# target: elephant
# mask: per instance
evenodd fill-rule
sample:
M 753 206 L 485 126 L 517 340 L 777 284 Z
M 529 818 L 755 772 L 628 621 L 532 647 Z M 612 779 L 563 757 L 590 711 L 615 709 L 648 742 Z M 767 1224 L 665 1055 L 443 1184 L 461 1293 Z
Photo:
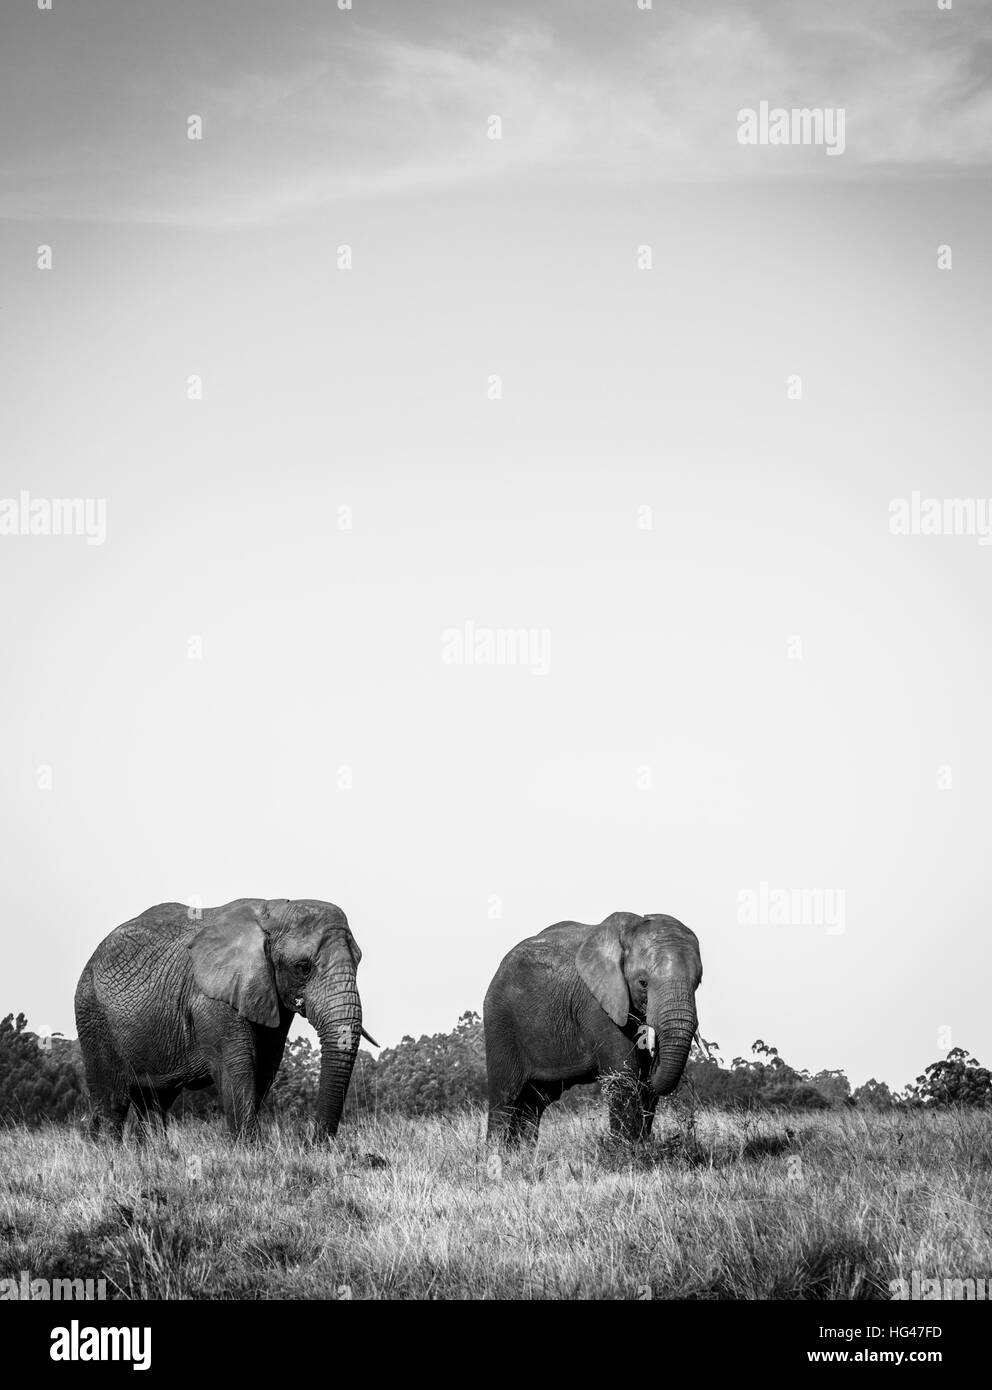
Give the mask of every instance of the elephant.
M 649 1137 L 657 1099 L 672 1092 L 681 1078 L 697 1028 L 695 994 L 703 974 L 696 934 L 670 915 L 615 912 L 595 926 L 564 920 L 519 943 L 502 959 L 486 994 L 483 1014 L 489 1094 L 488 1141 L 508 1146 L 536 1143 L 541 1113 L 569 1087 L 606 1078 L 611 1134 L 632 1142 Z
M 100 943 L 84 968 L 75 995 L 75 1015 L 87 1080 L 95 1108 L 95 1127 L 103 1118 L 120 1138 L 131 1104 L 147 1124 L 156 1113 L 166 1125 L 169 1107 L 184 1088 L 195 1090 L 216 1083 L 230 1131 L 245 1138 L 256 1133 L 259 1108 L 278 1070 L 294 1012 L 306 1017 L 320 1035 L 321 1067 L 316 1109 L 319 1130 L 332 1137 L 337 1131 L 361 1035 L 377 1046 L 364 1029 L 355 972 L 362 955 L 341 908 L 324 901 L 246 898 L 201 911 L 178 903 L 160 904 L 116 928 Z

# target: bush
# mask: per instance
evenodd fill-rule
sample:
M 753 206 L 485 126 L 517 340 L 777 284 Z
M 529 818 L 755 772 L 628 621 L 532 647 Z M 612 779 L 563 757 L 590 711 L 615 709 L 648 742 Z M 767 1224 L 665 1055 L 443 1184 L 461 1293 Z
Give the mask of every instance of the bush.
M 952 1106 L 985 1107 L 992 1105 L 992 1074 L 962 1048 L 953 1048 L 944 1060 L 931 1063 L 922 1075 L 917 1077 L 915 1086 L 909 1088 L 910 1099 L 913 1103 L 948 1107 Z
M 875 1077 L 871 1079 L 855 1090 L 852 1099 L 857 1106 L 864 1108 L 878 1110 L 888 1109 L 897 1104 L 897 1100 L 886 1083 L 877 1081 Z
M 27 1020 L 22 1012 L 15 1017 L 10 1013 L 0 1021 L 0 1120 L 35 1124 L 47 1119 L 64 1120 L 70 1118 L 84 1102 L 84 1086 L 78 1043 L 66 1041 L 61 1035 L 41 1037 L 27 1030 Z
M 707 1054 L 718 1051 L 718 1044 L 703 1041 L 702 1048 L 695 1046 L 686 1070 L 686 1080 L 700 1100 L 726 1107 L 749 1109 L 825 1109 L 850 1101 L 850 1085 L 843 1071 L 823 1071 L 813 1076 L 790 1067 L 779 1055 L 778 1050 L 759 1039 L 752 1046 L 752 1059 L 735 1057 L 729 1069 Z
M 486 1069 L 481 1017 L 470 1010 L 462 1015 L 451 1032 L 413 1038 L 405 1035 L 397 1047 L 383 1050 L 377 1060 L 370 1056 L 353 1082 L 349 1098 L 358 1113 L 375 1110 L 413 1115 L 434 1115 L 456 1111 L 468 1105 L 484 1103 L 486 1096 Z
M 813 1074 L 789 1066 L 774 1048 L 759 1039 L 752 1046 L 750 1058 L 735 1057 L 728 1068 L 718 1056 L 718 1043 L 694 1044 L 682 1084 L 699 1102 L 727 1109 L 822 1109 L 852 1106 L 875 1110 L 904 1105 L 992 1107 L 992 1074 L 965 1051 L 955 1047 L 944 1060 L 933 1062 L 904 1094 L 893 1093 L 887 1084 L 873 1078 L 853 1092 L 843 1070 L 823 1070 Z M 403 1038 L 396 1047 L 384 1049 L 377 1058 L 364 1049 L 358 1052 L 344 1112 L 346 1118 L 381 1112 L 409 1116 L 444 1115 L 487 1103 L 484 1030 L 478 1012 L 466 1011 L 450 1032 Z M 0 1019 L 0 1120 L 38 1121 L 69 1118 L 84 1104 L 85 1090 L 78 1042 L 59 1036 L 42 1040 L 28 1030 L 24 1014 Z M 298 1121 L 313 1117 L 319 1084 L 320 1051 L 307 1037 L 288 1042 L 280 1069 L 267 1098 L 266 1109 L 279 1118 Z M 181 1093 L 172 1114 L 207 1118 L 220 1114 L 218 1091 L 212 1086 L 199 1091 Z M 576 1111 L 601 1100 L 598 1084 L 566 1090 L 561 1103 Z

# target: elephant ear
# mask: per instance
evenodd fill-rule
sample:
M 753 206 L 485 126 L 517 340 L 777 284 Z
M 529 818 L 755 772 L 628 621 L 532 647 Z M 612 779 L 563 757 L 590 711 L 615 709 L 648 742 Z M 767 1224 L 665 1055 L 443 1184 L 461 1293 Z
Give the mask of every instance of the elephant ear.
M 356 971 L 362 956 L 362 952 L 349 928 L 347 931 L 347 943 Z
M 620 1027 L 626 1026 L 629 1014 L 629 994 L 623 971 L 623 950 L 618 923 L 609 919 L 590 931 L 576 955 L 576 966 L 583 981 L 615 1024 Z
M 259 923 L 259 914 L 242 904 L 232 904 L 230 909 L 217 909 L 204 924 L 189 945 L 196 983 L 207 997 L 224 1001 L 251 1023 L 272 1027 L 277 1026 L 280 1018 L 279 1003 L 265 949 L 265 934 Z

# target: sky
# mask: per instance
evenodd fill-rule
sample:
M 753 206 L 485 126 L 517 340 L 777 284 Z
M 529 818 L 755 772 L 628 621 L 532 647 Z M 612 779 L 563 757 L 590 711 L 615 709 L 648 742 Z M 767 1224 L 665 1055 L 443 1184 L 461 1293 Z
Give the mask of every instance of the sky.
M 0 842 L 9 914 L 0 1008 L 73 1036 L 72 995 L 85 959 L 112 927 L 161 901 L 219 904 L 241 896 L 326 898 L 345 909 L 364 954 L 359 976 L 367 1027 L 382 1044 L 445 1029 L 480 1003 L 499 960 L 515 942 L 562 918 L 596 923 L 613 910 L 672 913 L 701 939 L 700 1028 L 728 1060 L 762 1037 L 795 1065 L 903 1085 L 953 1045 L 992 1057 L 986 962 L 990 892 L 989 546 L 976 532 L 899 534 L 891 516 L 914 497 L 989 505 L 992 11 L 974 3 L 665 2 L 448 3 L 169 3 L 56 0 L 5 12 L 0 50 L 0 580 L 4 593 Z M 741 113 L 762 106 L 844 112 L 844 146 L 740 143 Z M 24 495 L 99 503 L 100 534 L 15 534 L 2 518 Z

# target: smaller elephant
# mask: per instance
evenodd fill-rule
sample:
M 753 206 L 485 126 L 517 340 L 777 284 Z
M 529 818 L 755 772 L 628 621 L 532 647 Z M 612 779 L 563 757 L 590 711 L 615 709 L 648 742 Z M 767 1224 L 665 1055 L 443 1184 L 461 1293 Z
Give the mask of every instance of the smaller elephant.
M 503 958 L 484 999 L 484 1025 L 489 1095 L 488 1139 L 503 1143 L 536 1142 L 541 1114 L 567 1087 L 609 1077 L 608 1096 L 611 1133 L 630 1141 L 649 1136 L 657 1099 L 675 1090 L 683 1072 L 697 1028 L 695 994 L 703 974 L 696 934 L 672 916 L 615 912 L 596 926 L 565 920 L 519 943 Z
M 316 1108 L 319 1125 L 329 1135 L 336 1133 L 361 1036 L 376 1044 L 364 1030 L 355 974 L 361 955 L 343 910 L 320 900 L 241 899 L 197 914 L 180 903 L 161 904 L 116 928 L 98 946 L 82 972 L 75 998 L 77 1028 L 90 1093 L 98 1112 L 120 1135 L 132 1103 L 145 1121 L 157 1113 L 165 1123 L 168 1110 L 181 1091 L 217 1084 L 229 1128 L 240 1136 L 255 1132 L 259 1109 L 279 1067 L 294 1012 L 309 1019 L 321 1042 L 321 1069 Z

